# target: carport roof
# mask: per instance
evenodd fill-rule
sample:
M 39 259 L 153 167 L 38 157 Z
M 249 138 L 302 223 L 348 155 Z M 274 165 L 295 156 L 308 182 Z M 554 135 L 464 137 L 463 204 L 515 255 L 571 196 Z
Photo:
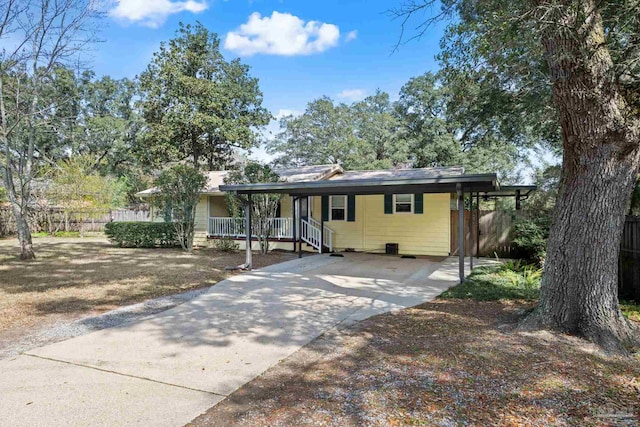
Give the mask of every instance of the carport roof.
M 444 174 L 426 177 L 422 176 L 413 177 L 409 176 L 401 178 L 385 176 L 377 178 L 327 180 L 323 181 L 291 182 L 225 185 L 220 186 L 221 191 L 239 194 L 253 194 L 276 193 L 304 196 L 337 195 L 395 194 L 412 193 L 455 193 L 459 184 L 465 192 L 489 192 L 498 191 L 500 188 L 496 174 Z

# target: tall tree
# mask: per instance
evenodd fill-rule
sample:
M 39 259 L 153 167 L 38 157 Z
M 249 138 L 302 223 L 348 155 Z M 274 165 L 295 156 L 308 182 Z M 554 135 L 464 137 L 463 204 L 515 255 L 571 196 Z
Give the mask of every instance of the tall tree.
M 351 106 L 351 112 L 356 137 L 360 140 L 360 150 L 353 162 L 356 169 L 373 168 L 390 168 L 398 166 L 408 166 L 409 152 L 410 148 L 407 140 L 401 137 L 399 132 L 402 125 L 401 118 L 397 115 L 388 93 L 377 90 L 374 94 Z
M 638 1 L 598 2 L 591 0 L 486 1 L 446 0 L 438 18 L 456 16 L 445 38 L 446 52 L 456 54 L 462 63 L 482 69 L 499 82 L 502 93 L 539 102 L 547 102 L 556 113 L 561 130 L 563 159 L 561 178 L 547 250 L 539 306 L 524 322 L 524 327 L 541 327 L 579 335 L 591 340 L 612 351 L 622 351 L 639 341 L 636 328 L 621 315 L 617 292 L 619 247 L 625 215 L 640 163 L 640 38 L 640 19 Z M 408 17 L 432 5 L 432 0 L 406 2 L 398 14 Z
M 428 72 L 411 79 L 402 87 L 396 108 L 402 120 L 404 137 L 408 142 L 414 167 L 425 167 L 455 165 L 463 165 L 467 171 L 476 173 L 489 172 L 498 172 L 503 183 L 517 179 L 515 172 L 519 158 L 518 151 L 512 140 L 511 126 L 490 113 L 497 111 L 498 104 L 494 102 L 487 102 L 485 93 L 478 85 L 468 81 L 450 79 L 446 81 L 444 73 L 435 74 Z
M 358 159 L 362 149 L 360 140 L 355 136 L 353 118 L 349 107 L 345 104 L 334 104 L 333 100 L 327 97 L 323 97 L 309 102 L 304 113 L 299 116 L 290 116 L 282 118 L 280 123 L 281 131 L 268 145 L 268 151 L 273 154 L 280 154 L 275 163 L 286 166 L 298 166 L 316 164 L 342 164 L 346 166 L 352 166 L 354 159 Z
M 100 15 L 95 2 L 88 0 L 72 0 L 58 1 L 40 0 L 28 1 L 6 0 L 0 3 L 0 37 L 5 47 L 0 54 L 0 168 L 17 225 L 21 259 L 35 258 L 30 230 L 27 219 L 31 196 L 31 186 L 40 158 L 38 151 L 39 135 L 47 125 L 47 120 L 55 113 L 55 109 L 63 106 L 59 103 L 50 103 L 44 94 L 54 70 L 61 65 L 72 62 L 93 38 L 95 28 L 92 22 Z
M 258 86 L 258 80 L 249 75 L 249 68 L 238 60 L 226 61 L 219 49 L 219 37 L 198 23 L 194 26 L 181 24 L 176 37 L 167 43 L 162 43 L 146 70 L 140 75 L 141 107 L 147 130 L 141 135 L 139 149 L 142 156 L 158 164 L 189 159 L 197 169 L 204 163 L 210 170 L 224 165 L 231 151 L 235 148 L 249 149 L 258 144 L 258 128 L 267 124 L 272 116 L 262 106 L 262 94 Z

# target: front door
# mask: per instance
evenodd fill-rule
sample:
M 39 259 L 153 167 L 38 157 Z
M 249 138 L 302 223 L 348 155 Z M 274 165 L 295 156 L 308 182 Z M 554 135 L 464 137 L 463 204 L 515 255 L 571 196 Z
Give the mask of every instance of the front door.
M 304 220 L 308 220 L 310 212 L 309 211 L 309 198 L 307 197 L 301 197 L 300 200 L 300 217 Z
M 312 201 L 310 197 L 300 197 L 299 204 L 300 205 L 296 204 L 296 215 L 307 222 L 312 215 L 311 208 Z M 300 229 L 299 231 L 297 222 L 295 226 L 296 230 L 296 237 L 300 238 Z

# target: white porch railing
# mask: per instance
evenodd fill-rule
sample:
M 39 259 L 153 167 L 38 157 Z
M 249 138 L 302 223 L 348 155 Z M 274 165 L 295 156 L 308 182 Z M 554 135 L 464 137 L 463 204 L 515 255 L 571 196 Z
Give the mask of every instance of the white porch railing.
M 208 234 L 214 237 L 226 237 L 239 238 L 246 237 L 245 232 L 245 218 L 217 217 L 209 217 Z M 319 251 L 320 249 L 320 223 L 312 218 L 301 221 L 302 225 L 300 234 L 301 239 Z M 274 218 L 272 222 L 271 231 L 270 235 L 272 239 L 293 239 L 293 218 Z M 325 226 L 322 238 L 323 245 L 329 249 L 329 251 L 333 251 L 334 231 Z
M 323 242 L 324 246 L 326 246 L 331 253 L 333 250 L 333 239 L 334 231 L 330 228 L 325 225 L 324 227 Z M 313 218 L 309 218 L 309 223 L 314 227 L 319 230 L 321 226 L 321 223 Z M 315 246 L 311 245 L 319 249 L 319 243 Z
M 216 217 L 209 217 L 209 224 L 208 233 L 210 236 L 221 237 L 245 237 L 245 222 L 244 218 Z
M 208 235 L 216 237 L 233 237 L 235 238 L 246 237 L 245 230 L 245 218 L 215 217 L 210 217 L 209 222 Z M 272 222 L 270 236 L 274 239 L 288 239 L 293 238 L 293 223 L 292 218 L 274 218 Z M 257 237 L 254 233 L 253 237 Z

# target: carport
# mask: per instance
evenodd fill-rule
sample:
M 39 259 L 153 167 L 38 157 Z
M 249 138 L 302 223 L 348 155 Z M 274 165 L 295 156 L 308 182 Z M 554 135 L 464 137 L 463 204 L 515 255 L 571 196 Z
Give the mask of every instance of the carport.
M 535 186 L 506 186 L 501 188 L 496 174 L 464 174 L 460 175 L 412 179 L 377 179 L 355 180 L 265 183 L 224 185 L 220 186 L 221 191 L 238 195 L 245 205 L 246 249 L 246 268 L 250 270 L 252 265 L 251 242 L 251 218 L 252 194 L 286 194 L 293 197 L 294 203 L 300 210 L 300 201 L 303 197 L 337 195 L 353 196 L 360 195 L 384 195 L 418 193 L 443 193 L 456 194 L 459 217 L 459 248 L 458 252 L 460 281 L 464 281 L 465 273 L 464 259 L 465 255 L 464 214 L 465 198 L 467 198 L 471 207 L 474 196 L 478 202 L 481 198 L 515 197 L 518 210 L 522 199 L 526 199 Z M 297 245 L 299 257 L 302 257 L 302 241 L 294 239 L 294 249 Z M 294 206 L 294 226 L 300 230 L 302 226 L 301 218 L 296 219 Z M 469 229 L 473 229 L 473 215 L 469 215 Z M 473 256 L 470 254 L 470 265 L 473 269 Z M 473 235 L 469 244 L 473 248 Z M 323 233 L 320 233 L 321 247 Z M 321 229 L 325 224 L 321 221 Z

